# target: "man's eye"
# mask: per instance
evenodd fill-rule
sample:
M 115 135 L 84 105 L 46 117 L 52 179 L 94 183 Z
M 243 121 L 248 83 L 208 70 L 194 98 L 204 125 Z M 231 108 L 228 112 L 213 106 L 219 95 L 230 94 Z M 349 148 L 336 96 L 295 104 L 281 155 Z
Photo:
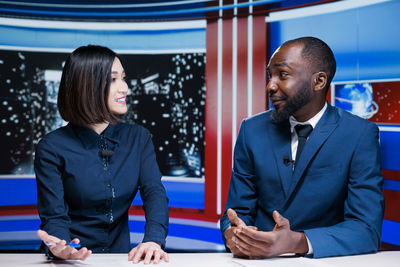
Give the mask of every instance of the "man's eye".
M 282 78 L 286 78 L 288 75 L 288 73 L 284 72 L 280 72 L 280 77 Z

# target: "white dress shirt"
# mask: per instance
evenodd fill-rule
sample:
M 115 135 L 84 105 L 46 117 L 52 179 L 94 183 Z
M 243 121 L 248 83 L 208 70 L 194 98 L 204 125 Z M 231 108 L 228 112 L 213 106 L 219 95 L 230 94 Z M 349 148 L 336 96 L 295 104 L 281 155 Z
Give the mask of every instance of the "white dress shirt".
M 291 134 L 291 147 L 292 159 L 294 160 L 296 157 L 297 148 L 298 144 L 298 136 L 296 131 L 295 130 L 295 126 L 299 124 L 302 125 L 308 124 L 312 126 L 313 130 L 321 118 L 327 108 L 327 103 L 325 103 L 324 107 L 313 117 L 307 121 L 303 122 L 299 122 L 292 116 L 289 118 Z

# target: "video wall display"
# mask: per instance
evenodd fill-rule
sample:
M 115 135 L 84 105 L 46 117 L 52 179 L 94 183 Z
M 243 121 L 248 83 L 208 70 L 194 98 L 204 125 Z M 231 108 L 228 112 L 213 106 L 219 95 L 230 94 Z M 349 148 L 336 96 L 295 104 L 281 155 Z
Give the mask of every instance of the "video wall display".
M 336 106 L 340 107 L 370 121 L 380 124 L 400 124 L 400 81 L 388 81 L 386 82 L 369 82 L 334 84 L 335 96 L 332 102 Z
M 157 158 L 161 172 L 166 177 L 178 177 L 190 179 L 204 179 L 205 83 L 205 53 L 178 53 L 176 54 L 147 54 L 143 55 L 125 54 L 120 56 L 127 75 L 126 79 L 129 89 L 127 98 L 128 112 L 121 118 L 125 121 L 142 125 L 152 133 Z M 69 53 L 32 52 L 0 50 L 0 141 L 2 149 L 1 156 L 0 175 L 34 175 L 33 167 L 34 151 L 39 140 L 47 133 L 66 124 L 59 115 L 57 108 L 57 95 L 63 65 Z

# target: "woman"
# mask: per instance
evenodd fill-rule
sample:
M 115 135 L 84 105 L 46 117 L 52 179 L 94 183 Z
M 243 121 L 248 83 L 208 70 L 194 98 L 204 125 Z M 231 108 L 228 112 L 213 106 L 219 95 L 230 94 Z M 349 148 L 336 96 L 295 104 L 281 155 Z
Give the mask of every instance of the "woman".
M 143 259 L 146 264 L 152 259 L 157 264 L 161 258 L 168 262 L 168 255 L 163 250 L 168 229 L 168 212 L 166 192 L 161 182 L 161 174 L 157 164 L 150 133 L 143 127 L 120 122 L 118 116 L 127 112 L 126 99 L 128 88 L 125 78 L 125 73 L 120 60 L 114 52 L 105 47 L 89 45 L 76 49 L 68 58 L 63 69 L 58 96 L 58 107 L 61 117 L 70 123 L 46 135 L 37 146 L 34 166 L 37 180 L 38 198 L 38 209 L 41 220 L 41 230 L 37 233 L 43 241 L 49 255 L 64 259 L 86 259 L 92 252 L 107 253 L 115 253 L 128 252 L 130 248 L 130 241 L 128 223 L 128 209 L 139 188 L 142 197 L 146 220 L 145 231 L 143 242 L 129 252 L 127 259 L 136 263 Z M 83 247 L 77 251 L 73 243 L 80 243 Z

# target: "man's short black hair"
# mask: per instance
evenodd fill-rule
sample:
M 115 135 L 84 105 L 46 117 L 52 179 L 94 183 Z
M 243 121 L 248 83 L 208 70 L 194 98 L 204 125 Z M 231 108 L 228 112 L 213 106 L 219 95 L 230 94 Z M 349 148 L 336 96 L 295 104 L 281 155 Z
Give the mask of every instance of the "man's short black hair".
M 282 46 L 290 45 L 296 43 L 300 43 L 304 45 L 302 52 L 302 56 L 309 61 L 311 68 L 315 71 L 324 71 L 327 75 L 327 84 L 325 88 L 326 93 L 335 74 L 336 70 L 336 61 L 333 53 L 329 46 L 326 43 L 319 39 L 314 37 L 302 37 L 297 39 L 289 40 L 282 44 Z
M 118 55 L 107 47 L 92 45 L 80 47 L 73 51 L 67 59 L 63 69 L 58 95 L 58 109 L 63 119 L 77 125 L 86 125 L 107 122 L 114 123 L 119 119 L 115 114 L 111 113 L 107 105 L 107 101 L 111 80 L 111 74 L 113 62 Z

